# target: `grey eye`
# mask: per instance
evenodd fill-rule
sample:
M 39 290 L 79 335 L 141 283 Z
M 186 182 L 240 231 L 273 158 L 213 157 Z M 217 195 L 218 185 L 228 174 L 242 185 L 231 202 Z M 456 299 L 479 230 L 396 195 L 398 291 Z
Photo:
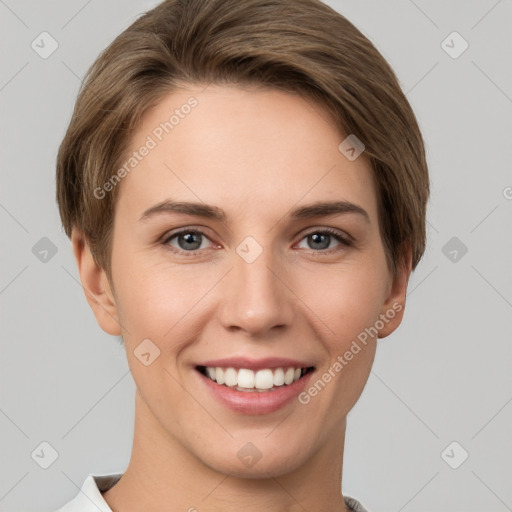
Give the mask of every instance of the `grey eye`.
M 331 240 L 331 236 L 327 234 L 315 233 L 307 236 L 309 247 L 313 249 L 324 249 L 328 248 Z
M 205 247 L 201 247 L 204 241 L 209 239 L 202 233 L 197 231 L 192 231 L 183 231 L 175 234 L 168 238 L 167 243 L 180 250 L 185 251 L 193 251 Z M 177 245 L 173 243 L 177 241 Z

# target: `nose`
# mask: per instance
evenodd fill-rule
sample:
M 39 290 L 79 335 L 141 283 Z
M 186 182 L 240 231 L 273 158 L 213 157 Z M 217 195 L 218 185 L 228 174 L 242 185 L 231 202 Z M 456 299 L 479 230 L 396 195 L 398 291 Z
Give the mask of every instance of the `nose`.
M 293 302 L 293 294 L 282 266 L 272 255 L 270 250 L 264 250 L 257 259 L 249 263 L 237 254 L 233 254 L 234 266 L 223 281 L 223 287 L 219 312 L 220 321 L 224 328 L 231 331 L 242 331 L 253 336 L 261 336 L 268 335 L 271 330 L 282 330 L 292 325 L 294 313 Z

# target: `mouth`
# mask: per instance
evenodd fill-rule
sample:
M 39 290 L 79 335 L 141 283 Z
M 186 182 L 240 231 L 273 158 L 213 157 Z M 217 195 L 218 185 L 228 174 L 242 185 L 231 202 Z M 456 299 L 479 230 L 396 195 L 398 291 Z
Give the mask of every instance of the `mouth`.
M 219 367 L 197 365 L 195 368 L 202 376 L 212 381 L 218 385 L 236 391 L 247 393 L 257 393 L 274 392 L 285 388 L 292 385 L 314 371 L 315 366 L 303 367 L 298 367 L 286 366 L 274 368 L 263 368 L 256 370 L 247 368 Z

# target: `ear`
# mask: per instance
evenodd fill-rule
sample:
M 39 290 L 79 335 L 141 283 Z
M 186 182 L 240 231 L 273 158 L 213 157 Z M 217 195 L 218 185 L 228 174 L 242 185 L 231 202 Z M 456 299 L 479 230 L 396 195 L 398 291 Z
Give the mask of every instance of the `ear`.
M 384 338 L 393 333 L 402 321 L 405 307 L 407 287 L 412 269 L 412 248 L 410 244 L 405 247 L 403 260 L 398 266 L 396 276 L 390 273 L 390 283 L 388 289 L 388 294 L 381 308 L 381 313 L 379 318 L 384 325 L 378 332 L 378 338 Z
M 106 274 L 104 270 L 95 261 L 85 237 L 79 230 L 73 229 L 71 239 L 73 250 L 85 295 L 100 327 L 106 332 L 117 337 L 123 333 L 119 322 L 115 298 Z

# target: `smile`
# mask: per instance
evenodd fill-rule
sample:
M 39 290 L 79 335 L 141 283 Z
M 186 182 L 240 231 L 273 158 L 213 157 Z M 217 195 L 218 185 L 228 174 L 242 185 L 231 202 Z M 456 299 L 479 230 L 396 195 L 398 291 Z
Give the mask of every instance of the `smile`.
M 308 386 L 308 382 L 315 373 L 315 367 L 299 365 L 291 366 L 283 360 L 279 364 L 286 363 L 282 366 L 278 366 L 275 359 L 266 363 L 272 367 L 267 367 L 260 362 L 241 362 L 240 367 L 235 367 L 233 359 L 225 366 L 206 364 L 195 366 L 195 373 L 199 378 L 199 385 L 222 407 L 226 407 L 237 414 L 250 415 L 261 415 L 270 414 L 294 403 L 298 404 L 297 397 Z M 253 370 L 243 366 L 254 366 Z
M 198 366 L 197 368 L 202 374 L 218 384 L 225 386 L 238 391 L 247 392 L 261 392 L 274 391 L 280 387 L 290 385 L 297 381 L 307 373 L 313 370 L 313 367 L 301 368 L 287 367 L 269 368 L 261 369 L 256 371 L 246 368 L 234 368 L 210 367 Z

